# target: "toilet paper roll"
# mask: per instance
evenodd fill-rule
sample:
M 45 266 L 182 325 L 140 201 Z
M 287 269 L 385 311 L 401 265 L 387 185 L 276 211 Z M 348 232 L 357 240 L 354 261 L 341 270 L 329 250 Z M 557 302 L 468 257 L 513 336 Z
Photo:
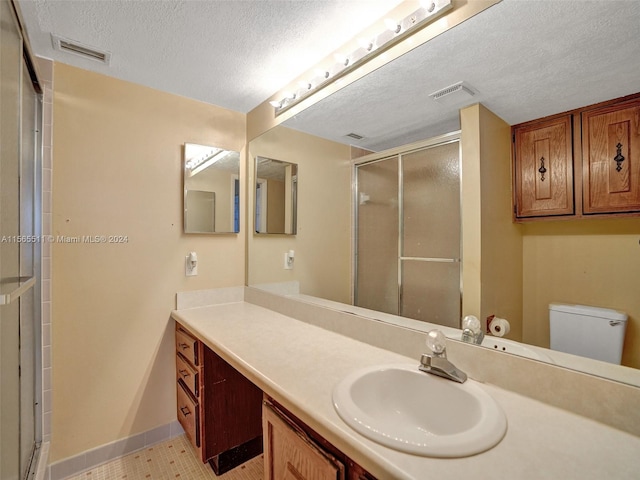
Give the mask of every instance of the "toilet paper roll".
M 492 335 L 498 337 L 502 337 L 507 334 L 508 334 L 510 330 L 510 326 L 509 322 L 505 319 L 497 317 L 494 317 L 490 324 L 489 329 Z

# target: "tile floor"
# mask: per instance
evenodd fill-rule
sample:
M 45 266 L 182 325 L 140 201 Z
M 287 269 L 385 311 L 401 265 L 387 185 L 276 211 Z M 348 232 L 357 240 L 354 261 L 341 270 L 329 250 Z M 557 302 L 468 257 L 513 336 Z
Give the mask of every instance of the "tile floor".
M 137 480 L 158 479 L 167 480 L 171 479 L 190 480 L 263 480 L 263 457 L 259 456 L 232 470 L 218 477 L 213 472 L 208 464 L 203 464 L 196 456 L 191 446 L 185 436 L 183 435 L 155 445 L 110 462 L 78 475 L 68 478 L 67 480 Z

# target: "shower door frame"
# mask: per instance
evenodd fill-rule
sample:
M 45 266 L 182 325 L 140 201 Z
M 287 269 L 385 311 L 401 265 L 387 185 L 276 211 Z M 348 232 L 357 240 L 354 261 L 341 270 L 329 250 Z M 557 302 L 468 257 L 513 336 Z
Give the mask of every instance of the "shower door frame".
M 402 260 L 432 261 L 439 262 L 452 262 L 456 260 L 430 259 L 407 257 L 402 256 L 404 227 L 403 214 L 403 156 L 426 149 L 453 143 L 458 143 L 459 147 L 458 165 L 460 174 L 460 180 L 462 180 L 462 160 L 461 131 L 459 130 L 422 141 L 371 154 L 352 160 L 352 214 L 353 222 L 352 249 L 353 253 L 352 268 L 352 303 L 357 306 L 358 296 L 358 252 L 359 198 L 358 171 L 359 167 L 397 158 L 398 162 L 398 233 L 396 257 L 397 261 L 397 293 L 398 311 L 396 315 L 401 316 L 402 304 Z M 463 262 L 462 239 L 462 224 L 460 230 L 460 256 L 457 260 L 460 270 L 459 292 L 460 291 L 459 311 L 462 312 L 463 298 Z M 462 191 L 460 182 L 460 210 L 462 207 Z

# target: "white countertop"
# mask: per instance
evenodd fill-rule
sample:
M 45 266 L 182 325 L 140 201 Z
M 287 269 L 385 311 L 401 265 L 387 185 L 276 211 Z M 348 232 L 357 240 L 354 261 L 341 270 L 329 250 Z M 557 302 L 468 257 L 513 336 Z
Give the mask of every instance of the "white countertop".
M 331 397 L 333 386 L 354 370 L 369 366 L 392 363 L 418 363 L 417 359 L 410 358 L 369 345 L 246 302 L 233 303 L 174 311 L 171 316 L 193 332 L 207 345 L 268 394 L 351 458 L 381 480 L 420 479 L 574 479 L 637 479 L 640 471 L 640 438 L 568 412 L 487 384 L 480 384 L 502 407 L 508 419 L 508 428 L 505 438 L 493 449 L 474 456 L 456 459 L 441 459 L 416 456 L 399 452 L 377 444 L 356 433 L 341 420 L 333 408 Z

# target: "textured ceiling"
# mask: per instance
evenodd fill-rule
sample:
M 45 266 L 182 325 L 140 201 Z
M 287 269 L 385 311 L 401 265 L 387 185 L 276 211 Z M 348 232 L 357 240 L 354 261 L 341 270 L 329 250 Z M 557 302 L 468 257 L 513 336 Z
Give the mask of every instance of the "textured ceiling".
M 504 0 L 332 95 L 285 122 L 287 126 L 343 143 L 354 144 L 377 152 L 460 129 L 458 109 L 468 104 L 481 103 L 512 125 L 640 91 L 640 0 L 577 1 L 565 0 Z M 446 107 L 429 98 L 429 94 L 460 81 L 467 81 L 478 93 L 466 102 Z M 363 140 L 354 140 L 345 136 L 351 132 L 364 136 Z
M 355 36 L 398 4 L 400 0 L 93 0 L 19 0 L 31 45 L 36 55 L 241 112 L 246 113 Z M 52 49 L 51 33 L 112 53 L 111 65 L 106 65 Z
M 504 0 L 286 121 L 285 125 L 325 138 L 378 151 L 459 129 L 459 107 L 480 101 L 510 124 L 514 124 L 640 91 L 640 0 Z M 393 8 L 401 0 L 186 0 L 19 0 L 33 49 L 37 55 L 242 112 L 248 112 Z M 110 67 L 52 49 L 50 32 L 113 53 Z M 477 93 L 470 101 L 443 107 L 427 95 L 464 79 Z M 366 137 L 359 141 L 345 136 L 352 132 Z

